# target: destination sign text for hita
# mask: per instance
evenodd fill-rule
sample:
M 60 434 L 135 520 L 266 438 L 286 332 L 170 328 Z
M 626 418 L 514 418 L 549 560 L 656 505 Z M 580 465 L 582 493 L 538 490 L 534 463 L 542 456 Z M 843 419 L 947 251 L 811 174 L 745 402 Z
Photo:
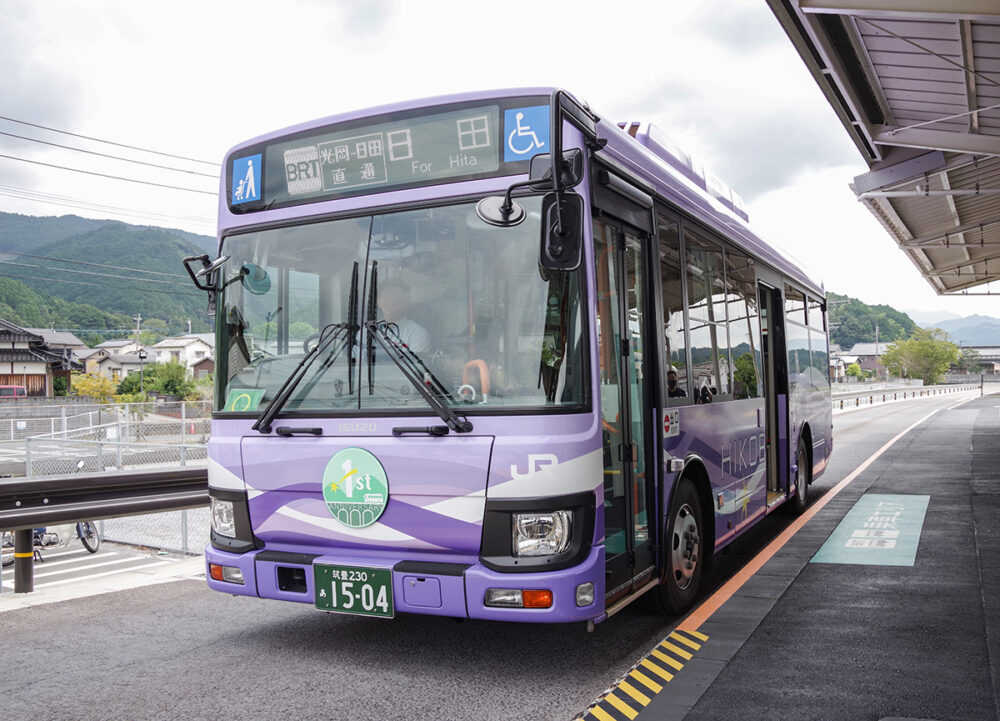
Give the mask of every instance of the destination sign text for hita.
M 313 195 L 333 195 L 382 186 L 399 186 L 497 171 L 499 167 L 499 106 L 491 105 L 354 128 L 273 145 L 267 149 L 268 175 L 272 177 L 277 165 L 283 169 L 284 194 L 290 199 Z

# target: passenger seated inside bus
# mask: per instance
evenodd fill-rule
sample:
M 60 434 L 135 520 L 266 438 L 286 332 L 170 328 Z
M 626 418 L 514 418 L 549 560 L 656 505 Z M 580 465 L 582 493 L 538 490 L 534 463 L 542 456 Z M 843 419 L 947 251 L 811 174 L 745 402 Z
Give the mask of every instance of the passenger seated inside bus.
M 675 398 L 686 397 L 686 391 L 678 385 L 677 373 L 675 369 L 671 368 L 667 373 L 668 389 L 668 397 Z

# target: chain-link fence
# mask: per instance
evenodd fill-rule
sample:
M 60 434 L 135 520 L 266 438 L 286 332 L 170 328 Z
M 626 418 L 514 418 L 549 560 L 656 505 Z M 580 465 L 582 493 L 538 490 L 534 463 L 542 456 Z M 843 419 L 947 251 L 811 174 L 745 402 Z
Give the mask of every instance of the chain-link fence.
M 201 554 L 210 537 L 210 513 L 208 507 L 202 508 L 110 519 L 98 521 L 98 530 L 101 538 L 107 541 L 185 554 Z
M 206 444 L 210 434 L 211 402 L 158 401 L 136 404 L 76 404 L 24 405 L 6 404 L 0 407 L 0 441 L 8 448 L 23 447 L 25 476 L 36 476 L 139 469 L 148 470 L 207 463 Z M 201 553 L 209 536 L 210 520 L 208 508 L 187 510 L 103 520 L 97 523 L 101 537 L 107 541 L 183 553 Z
M 199 405 L 189 409 L 187 402 L 167 404 L 160 403 L 129 404 L 106 410 L 97 411 L 96 418 L 114 419 L 100 424 L 80 424 L 78 428 L 34 435 L 25 439 L 25 476 L 53 475 L 80 472 L 100 472 L 116 469 L 158 468 L 206 461 L 205 445 L 210 433 L 210 420 Z

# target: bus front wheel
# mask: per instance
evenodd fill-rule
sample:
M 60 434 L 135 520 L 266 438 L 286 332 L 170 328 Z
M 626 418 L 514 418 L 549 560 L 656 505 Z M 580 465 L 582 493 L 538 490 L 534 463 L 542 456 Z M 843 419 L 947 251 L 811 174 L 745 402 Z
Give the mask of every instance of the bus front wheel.
M 665 525 L 665 568 L 662 583 L 649 593 L 652 608 L 660 612 L 670 614 L 680 614 L 690 608 L 697 596 L 705 563 L 705 535 L 702 526 L 702 508 L 696 489 L 690 480 L 682 479 L 674 491 Z

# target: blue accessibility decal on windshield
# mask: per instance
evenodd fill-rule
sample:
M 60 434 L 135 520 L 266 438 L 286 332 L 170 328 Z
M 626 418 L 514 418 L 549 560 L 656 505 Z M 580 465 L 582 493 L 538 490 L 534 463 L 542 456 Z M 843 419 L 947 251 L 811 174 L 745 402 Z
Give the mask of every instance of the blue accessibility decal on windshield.
M 504 162 L 513 162 L 528 160 L 536 154 L 549 152 L 549 105 L 541 105 L 506 110 L 504 117 L 504 129 L 506 140 L 504 151 Z
M 262 154 L 254 155 L 235 159 L 233 163 L 232 184 L 232 205 L 260 200 L 261 196 L 261 174 Z

